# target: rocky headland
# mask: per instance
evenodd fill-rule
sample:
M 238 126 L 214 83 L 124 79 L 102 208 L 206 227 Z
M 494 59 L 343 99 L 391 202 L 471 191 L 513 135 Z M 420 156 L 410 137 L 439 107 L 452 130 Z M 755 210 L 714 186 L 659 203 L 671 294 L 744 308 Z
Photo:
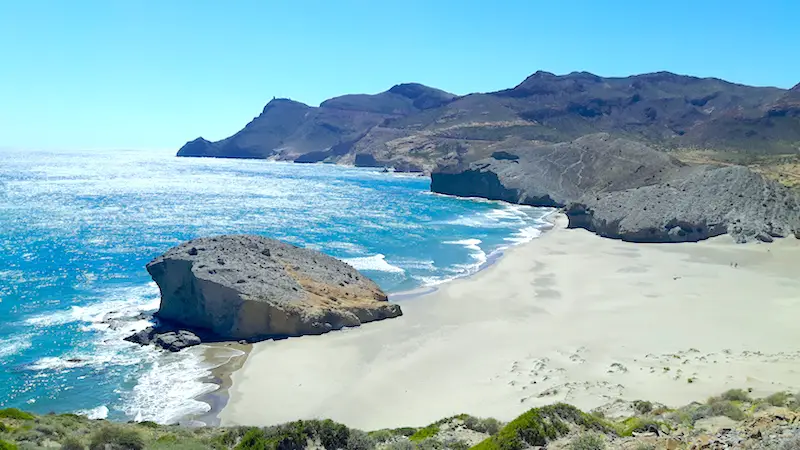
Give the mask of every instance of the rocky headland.
M 562 143 L 499 148 L 490 157 L 467 164 L 443 165 L 433 172 L 431 188 L 434 192 L 469 197 L 481 197 L 535 206 L 566 207 L 570 227 L 585 228 L 602 236 L 636 242 L 673 242 L 696 241 L 727 233 L 740 242 L 756 239 L 765 241 L 800 233 L 800 201 L 793 191 L 742 166 L 687 165 L 669 155 L 639 142 L 614 137 L 606 133 L 598 133 Z
M 226 235 L 192 240 L 171 249 L 148 264 L 147 269 L 161 291 L 161 305 L 155 317 L 169 326 L 150 328 L 128 338 L 140 344 L 153 343 L 173 351 L 199 343 L 204 332 L 217 339 L 246 340 L 317 334 L 402 315 L 400 307 L 387 301 L 387 297 L 375 283 L 344 262 L 316 251 L 302 248 L 264 237 L 248 235 Z

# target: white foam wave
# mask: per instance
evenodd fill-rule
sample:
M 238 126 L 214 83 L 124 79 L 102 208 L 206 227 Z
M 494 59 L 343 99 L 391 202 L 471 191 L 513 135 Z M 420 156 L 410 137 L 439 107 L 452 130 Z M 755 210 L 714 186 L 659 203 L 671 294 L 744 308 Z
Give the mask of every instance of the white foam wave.
M 471 251 L 470 255 L 476 262 L 479 266 L 487 261 L 487 256 L 485 252 L 484 252 L 479 245 L 483 242 L 479 239 L 463 239 L 465 240 L 451 241 L 447 241 L 443 243 L 447 244 L 460 245 Z M 475 264 L 469 265 L 471 266 Z
M 405 270 L 389 263 L 385 260 L 385 255 L 381 254 L 378 254 L 366 257 L 344 258 L 342 260 L 356 269 L 361 271 L 362 270 L 376 271 L 394 273 L 405 273 Z
M 529 226 L 521 229 L 516 232 L 511 236 L 504 239 L 509 242 L 510 242 L 514 245 L 525 243 L 539 237 L 542 233 L 541 229 L 533 226 Z
M 108 406 L 102 405 L 88 410 L 79 411 L 77 414 L 85 416 L 91 420 L 100 420 L 108 418 L 109 411 Z
M 67 310 L 57 311 L 28 318 L 24 322 L 28 325 L 38 327 L 50 327 L 76 322 L 99 323 L 133 317 L 143 312 L 156 310 L 159 305 L 158 291 L 155 283 L 150 282 L 146 287 L 127 288 L 107 295 L 112 299 L 83 306 L 73 306 Z
M 159 353 L 157 358 L 153 358 L 150 370 L 140 376 L 137 384 L 129 394 L 122 408 L 124 413 L 138 421 L 149 420 L 164 424 L 174 423 L 183 417 L 204 413 L 210 411 L 210 405 L 195 398 L 219 389 L 217 385 L 203 380 L 210 378 L 212 369 L 228 362 L 231 358 L 242 355 L 241 351 L 230 349 L 230 352 L 215 361 L 210 361 L 204 358 L 205 347 L 199 346 L 174 354 Z
M 15 355 L 31 347 L 31 335 L 18 335 L 5 339 L 0 339 L 0 360 L 4 360 L 8 357 Z

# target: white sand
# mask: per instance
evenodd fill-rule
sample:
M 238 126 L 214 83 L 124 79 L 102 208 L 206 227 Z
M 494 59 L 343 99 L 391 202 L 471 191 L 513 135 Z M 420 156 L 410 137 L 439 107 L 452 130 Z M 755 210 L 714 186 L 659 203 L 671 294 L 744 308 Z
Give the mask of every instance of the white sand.
M 534 406 L 563 400 L 588 410 L 617 398 L 646 399 L 677 406 L 731 389 L 753 387 L 755 395 L 800 387 L 800 242 L 792 237 L 772 244 L 736 245 L 726 236 L 695 244 L 632 244 L 597 237 L 585 231 L 563 229 L 565 217 L 558 217 L 556 229 L 527 244 L 514 248 L 495 265 L 477 275 L 442 285 L 436 293 L 401 302 L 405 316 L 340 332 L 256 344 L 244 367 L 234 374 L 230 401 L 220 415 L 223 424 L 265 425 L 306 418 L 329 418 L 363 429 L 422 425 L 461 412 L 507 420 Z

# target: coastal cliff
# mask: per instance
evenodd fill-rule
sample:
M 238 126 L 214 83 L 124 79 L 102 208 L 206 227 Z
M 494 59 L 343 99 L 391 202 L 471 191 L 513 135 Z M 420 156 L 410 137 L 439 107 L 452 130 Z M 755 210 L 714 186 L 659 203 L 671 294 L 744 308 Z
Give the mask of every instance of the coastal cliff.
M 146 268 L 161 290 L 161 304 L 157 315 L 159 319 L 193 328 L 207 330 L 222 338 L 246 339 L 317 334 L 402 315 L 400 307 L 387 301 L 387 297 L 376 284 L 345 263 L 324 254 L 259 236 L 243 235 L 226 235 L 192 240 L 171 249 L 148 264 Z
M 570 142 L 547 145 L 510 147 L 470 164 L 444 165 L 433 172 L 431 188 L 434 192 L 469 197 L 481 197 L 535 206 L 566 207 L 571 227 L 585 228 L 602 236 L 636 242 L 671 242 L 696 241 L 727 233 L 740 242 L 756 239 L 766 241 L 800 232 L 800 200 L 792 191 L 742 166 L 718 167 L 699 165 L 691 166 L 640 143 L 600 133 L 583 137 Z

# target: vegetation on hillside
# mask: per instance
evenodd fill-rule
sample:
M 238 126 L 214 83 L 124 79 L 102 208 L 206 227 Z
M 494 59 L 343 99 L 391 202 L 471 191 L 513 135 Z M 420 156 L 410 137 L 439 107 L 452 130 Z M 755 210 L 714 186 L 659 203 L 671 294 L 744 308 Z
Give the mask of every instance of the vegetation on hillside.
M 0 410 L 0 450 L 60 449 L 65 450 L 308 450 L 370 450 L 375 449 L 398 450 L 519 450 L 545 446 L 549 449 L 573 450 L 691 448 L 699 442 L 709 448 L 794 449 L 800 442 L 800 395 L 779 392 L 762 399 L 753 399 L 747 391 L 730 390 L 703 403 L 694 403 L 675 409 L 645 401 L 623 402 L 632 415 L 628 417 L 605 417 L 600 409 L 590 414 L 563 403 L 533 408 L 505 425 L 493 419 L 482 419 L 464 414 L 443 419 L 425 427 L 375 430 L 367 433 L 330 420 L 297 421 L 270 427 L 188 427 L 150 423 L 116 423 L 69 414 L 36 416 L 16 409 Z

